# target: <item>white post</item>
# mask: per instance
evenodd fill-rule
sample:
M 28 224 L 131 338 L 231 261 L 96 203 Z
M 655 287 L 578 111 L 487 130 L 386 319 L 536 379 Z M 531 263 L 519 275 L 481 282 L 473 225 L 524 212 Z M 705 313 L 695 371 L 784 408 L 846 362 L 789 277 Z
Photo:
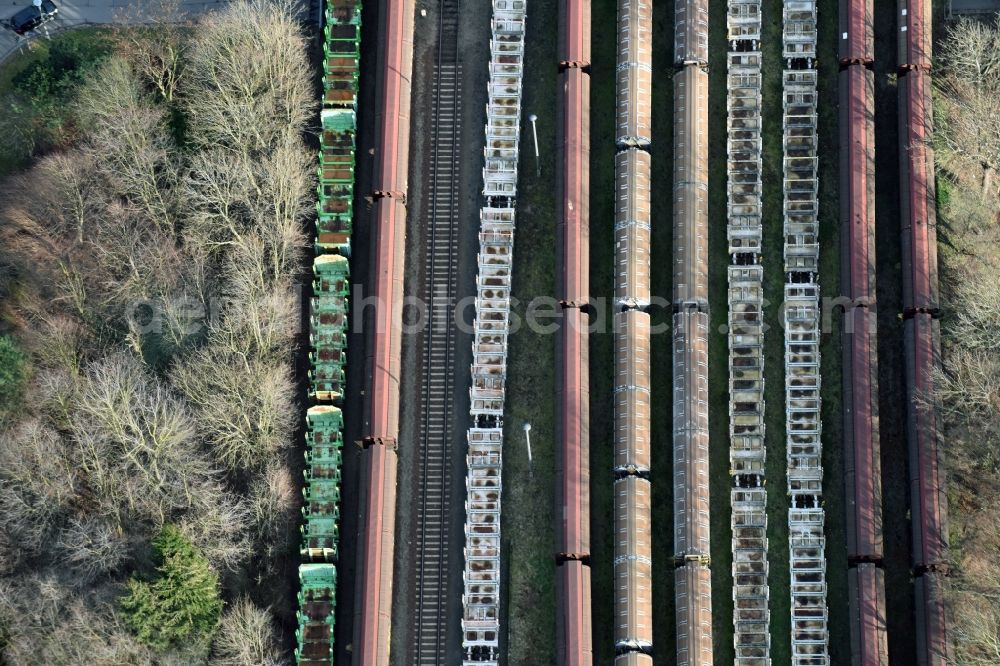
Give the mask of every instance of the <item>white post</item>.
M 532 454 L 531 449 L 530 440 L 530 436 L 531 424 L 526 421 L 523 425 L 523 430 L 525 435 L 527 447 L 527 451 L 529 466 L 529 476 L 533 476 Z
M 540 178 L 540 162 L 536 123 L 537 115 L 531 114 L 528 119 L 532 124 L 534 148 L 536 159 L 536 178 Z M 530 430 L 530 424 L 526 430 Z

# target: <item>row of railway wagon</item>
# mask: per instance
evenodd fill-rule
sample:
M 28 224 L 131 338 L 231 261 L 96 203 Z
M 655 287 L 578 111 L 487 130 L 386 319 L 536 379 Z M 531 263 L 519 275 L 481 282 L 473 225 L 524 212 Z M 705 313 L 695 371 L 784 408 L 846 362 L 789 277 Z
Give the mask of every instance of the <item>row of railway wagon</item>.
M 589 338 L 588 334 L 589 276 L 590 47 L 591 21 L 589 0 L 567 0 L 559 4 L 557 124 L 557 147 L 560 157 L 556 174 L 556 296 L 561 306 L 556 346 L 556 574 L 557 661 L 562 664 L 592 663 L 589 464 Z
M 649 355 L 652 30 L 650 0 L 619 0 L 615 130 L 614 627 L 616 665 L 652 664 L 652 603 Z M 816 0 L 785 0 L 782 15 L 784 366 L 792 664 L 826 666 L 829 660 L 820 407 L 820 331 Z M 765 471 L 761 142 L 761 0 L 729 0 L 727 16 L 727 185 L 729 404 L 734 648 L 739 666 L 771 664 Z M 326 7 L 324 86 L 311 327 L 311 363 L 296 657 L 300 665 L 332 664 L 346 343 L 361 4 L 353 0 L 333 0 Z M 673 170 L 673 510 L 677 664 L 712 664 L 712 636 L 708 470 L 707 98 L 708 0 L 678 0 L 675 6 Z M 491 56 L 470 408 L 462 633 L 465 665 L 495 665 L 499 659 L 501 454 L 526 10 L 525 0 L 493 0 Z M 845 456 L 852 663 L 887 664 L 877 400 L 874 249 L 873 32 L 871 0 L 842 0 L 840 13 L 841 219 L 843 234 Z M 372 290 L 379 302 L 364 325 L 370 331 L 363 425 L 353 663 L 388 664 L 399 403 L 400 329 L 391 314 L 401 301 L 413 26 L 413 0 L 388 0 L 380 11 L 372 217 Z M 899 7 L 899 95 L 904 307 L 918 664 L 943 666 L 950 661 L 942 588 L 946 567 L 946 506 L 937 406 L 928 401 L 940 355 L 930 89 L 931 11 L 929 0 L 901 0 Z M 559 17 L 557 292 L 562 306 L 557 345 L 557 650 L 559 664 L 593 663 L 590 608 L 588 316 L 590 7 L 588 0 L 564 0 Z
M 930 0 L 900 0 L 898 18 L 899 111 L 901 226 L 904 322 L 911 520 L 911 562 L 915 578 L 917 659 L 920 665 L 944 666 L 953 662 L 942 586 L 948 567 L 947 500 L 938 405 L 934 402 L 936 370 L 940 363 L 939 299 L 937 260 L 935 169 L 931 142 L 933 131 L 931 92 L 932 44 L 932 5 Z
M 790 499 L 788 523 L 792 661 L 796 666 L 829 665 L 827 596 L 823 498 L 822 435 L 820 412 L 820 312 L 817 105 L 816 3 L 812 0 L 783 3 L 782 70 L 783 193 L 784 347 L 787 493 Z
M 875 282 L 873 7 L 872 0 L 847 0 L 841 3 L 840 29 L 841 222 L 844 235 L 844 252 L 841 270 L 842 292 L 847 298 L 843 343 L 844 371 L 845 467 L 852 658 L 855 664 L 888 664 L 885 588 L 882 560 L 884 556 L 878 414 Z M 939 665 L 951 663 L 941 579 L 947 570 L 946 495 L 937 405 L 933 402 L 935 369 L 940 356 L 934 177 L 931 95 L 932 6 L 929 0 L 901 0 L 898 5 L 899 137 L 904 325 L 911 504 L 912 562 L 916 600 L 916 650 L 918 664 Z
M 872 8 L 870 0 L 852 0 L 841 5 L 839 54 L 840 64 L 840 130 L 841 134 L 840 211 L 845 250 L 842 256 L 841 277 L 842 292 L 851 302 L 845 305 L 843 340 L 845 498 L 847 509 L 848 578 L 853 662 L 858 663 L 887 664 L 888 652 L 885 619 L 885 586 L 882 568 L 883 546 L 880 450 L 879 443 L 875 292 L 874 129 L 874 76 L 872 70 L 874 51 Z
M 708 56 L 709 4 L 707 0 L 679 0 L 675 5 L 673 101 L 673 342 L 673 511 L 677 665 L 713 663 L 710 552 L 708 392 L 708 338 L 709 322 L 708 299 Z
M 614 604 L 614 632 L 616 664 L 652 665 L 652 551 L 650 463 L 651 453 L 650 422 L 650 316 L 646 310 L 650 302 L 650 231 L 652 36 L 652 2 L 648 0 L 621 0 L 618 5 L 618 34 L 615 131 L 614 306 L 614 428 L 613 432 Z
M 375 109 L 366 112 L 374 116 L 374 140 L 371 189 L 366 198 L 370 203 L 369 233 L 370 239 L 368 294 L 376 305 L 365 313 L 364 326 L 368 339 L 365 362 L 364 406 L 361 422 L 358 516 L 358 531 L 354 544 L 357 550 L 352 649 L 352 662 L 365 665 L 389 663 L 395 536 L 398 437 L 399 433 L 403 286 L 410 131 L 411 89 L 415 0 L 387 0 L 378 5 L 377 52 L 375 67 Z
M 503 416 L 506 387 L 507 346 L 509 330 L 521 113 L 521 98 L 524 68 L 524 43 L 527 0 L 492 0 L 491 41 L 482 193 L 486 204 L 480 209 L 480 222 L 476 308 L 470 390 L 471 426 L 468 431 L 462 633 L 463 661 L 464 666 L 495 666 L 499 663 L 501 558 L 500 514 L 502 489 Z
M 766 505 L 764 399 L 762 223 L 761 62 L 761 0 L 730 0 L 727 18 L 727 224 L 728 268 L 729 435 L 730 449 L 733 609 L 735 661 L 739 666 L 763 666 L 770 662 L 769 574 Z
M 309 397 L 313 405 L 307 409 L 301 540 L 296 645 L 296 661 L 303 666 L 317 666 L 333 664 L 340 507 L 343 417 L 341 408 L 345 382 L 348 299 L 350 284 L 349 262 L 354 192 L 356 109 L 359 75 L 361 4 L 356 0 L 335 0 L 326 6 L 324 37 L 324 95 L 321 116 L 321 145 L 319 154 L 317 215 L 313 264 L 313 296 L 310 303 Z

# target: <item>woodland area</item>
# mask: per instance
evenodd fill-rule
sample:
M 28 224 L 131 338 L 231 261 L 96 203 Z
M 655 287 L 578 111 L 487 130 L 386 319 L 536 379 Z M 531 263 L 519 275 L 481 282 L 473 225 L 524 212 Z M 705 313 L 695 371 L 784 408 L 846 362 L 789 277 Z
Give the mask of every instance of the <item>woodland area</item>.
M 294 352 L 300 314 L 297 282 L 306 241 L 304 230 L 314 204 L 313 159 L 304 141 L 316 108 L 306 39 L 288 4 L 248 0 L 188 24 L 115 31 L 98 61 L 76 71 L 72 105 L 61 109 L 59 142 L 26 140 L 33 157 L 29 167 L 0 184 L 0 655 L 3 664 L 171 664 L 272 665 L 288 663 L 288 637 L 281 635 L 296 602 L 285 568 L 297 541 L 299 499 L 294 475 L 301 469 L 293 443 L 297 422 Z
M 967 665 L 1000 664 L 1000 513 L 995 505 L 1000 494 L 1000 216 L 1000 114 L 996 108 L 1000 95 L 1000 22 L 992 24 L 963 19 L 953 25 L 940 45 L 935 105 L 940 260 L 941 264 L 943 365 L 940 397 L 945 417 L 944 443 L 949 472 L 950 530 L 953 553 L 951 596 L 957 663 Z

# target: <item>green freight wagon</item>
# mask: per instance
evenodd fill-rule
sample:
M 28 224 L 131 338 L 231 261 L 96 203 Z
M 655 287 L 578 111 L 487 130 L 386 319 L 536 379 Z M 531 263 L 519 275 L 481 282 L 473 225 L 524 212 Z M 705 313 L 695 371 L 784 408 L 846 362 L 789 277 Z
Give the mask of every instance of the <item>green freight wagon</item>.
M 300 590 L 298 597 L 299 608 L 297 613 L 298 627 L 296 631 L 296 663 L 300 666 L 332 666 L 334 657 L 333 651 L 334 641 L 336 589 L 337 578 L 335 565 L 330 564 L 302 564 L 299 568 Z
M 303 560 L 322 562 L 336 562 L 337 557 L 339 506 L 335 501 L 312 501 L 302 508 L 303 517 L 305 521 L 301 528 L 301 542 L 300 553 Z
M 323 131 L 321 141 L 317 211 L 317 252 L 335 252 L 349 257 L 352 228 L 355 165 L 355 130 L 356 120 L 353 108 L 324 110 L 322 114 Z
M 347 316 L 349 284 L 349 264 L 345 257 L 337 255 L 321 255 L 314 260 L 314 297 L 311 302 L 311 340 L 315 345 L 310 353 L 311 371 L 311 393 L 316 400 L 335 402 L 342 396 L 345 379 L 346 351 L 343 341 L 347 323 Z
M 339 358 L 317 353 L 309 353 L 310 361 L 312 365 L 309 374 L 311 394 L 315 400 L 323 402 L 339 402 L 343 396 L 346 380 L 346 376 L 343 365 Z
M 324 29 L 324 82 L 325 90 L 324 105 L 329 108 L 340 107 L 355 107 L 357 97 L 360 53 L 360 2 L 343 2 L 327 8 L 327 23 Z
M 327 0 L 325 7 L 323 81 L 324 86 L 318 173 L 317 230 L 315 239 L 314 288 L 310 317 L 311 368 L 309 372 L 312 400 L 319 402 L 339 402 L 342 397 L 345 377 L 348 301 L 350 286 L 349 262 L 353 219 L 357 117 L 356 112 L 360 66 L 360 34 L 362 2 L 355 0 Z M 314 560 L 299 567 L 300 583 L 296 656 L 297 666 L 333 666 L 334 644 L 337 545 L 343 447 L 343 416 L 339 408 L 329 405 L 317 405 L 308 409 L 303 497 L 304 497 L 301 551 L 304 560 Z
M 313 284 L 314 292 L 318 297 L 330 295 L 342 297 L 348 297 L 350 288 L 349 279 L 350 275 L 349 262 L 345 257 L 337 255 L 322 255 L 315 258 L 313 264 L 314 280 Z

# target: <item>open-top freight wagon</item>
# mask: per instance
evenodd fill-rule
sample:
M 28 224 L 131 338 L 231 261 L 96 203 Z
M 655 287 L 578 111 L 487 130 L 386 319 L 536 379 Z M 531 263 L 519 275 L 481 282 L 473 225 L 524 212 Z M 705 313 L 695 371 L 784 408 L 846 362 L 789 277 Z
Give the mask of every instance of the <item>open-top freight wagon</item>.
M 350 274 L 349 263 L 354 194 L 356 113 L 360 55 L 361 3 L 357 0 L 331 0 L 326 5 L 324 35 L 324 87 L 318 172 L 316 235 L 314 239 L 313 297 L 310 302 L 310 398 L 315 404 L 307 410 L 307 424 L 300 552 L 301 557 L 295 656 L 298 666 L 331 666 L 334 662 L 334 639 L 343 445 L 343 415 L 340 409 L 346 378 L 346 349 Z

